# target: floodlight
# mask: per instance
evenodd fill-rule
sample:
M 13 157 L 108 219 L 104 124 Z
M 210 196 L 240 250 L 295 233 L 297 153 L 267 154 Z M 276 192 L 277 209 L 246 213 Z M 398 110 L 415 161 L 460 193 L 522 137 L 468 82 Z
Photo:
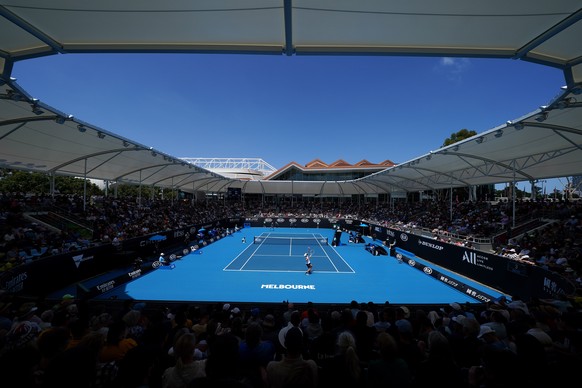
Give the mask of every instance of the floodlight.
M 31 104 L 32 112 L 36 115 L 40 115 L 44 113 L 45 112 L 41 109 L 35 104 L 33 104 L 32 106 Z
M 548 117 L 548 112 L 541 112 L 535 119 L 536 121 L 541 122 L 545 121 Z

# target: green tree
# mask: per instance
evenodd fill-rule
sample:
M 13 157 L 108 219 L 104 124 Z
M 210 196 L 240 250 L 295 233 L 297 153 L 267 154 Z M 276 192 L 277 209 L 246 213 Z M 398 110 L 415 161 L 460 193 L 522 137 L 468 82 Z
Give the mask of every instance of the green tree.
M 50 194 L 50 186 L 51 176 L 41 173 L 18 170 L 2 170 L 0 176 L 0 192 L 16 192 L 30 194 Z M 55 176 L 55 189 L 61 194 L 74 194 L 82 196 L 84 192 L 84 179 L 80 178 L 64 176 Z M 87 181 L 87 195 L 102 195 L 103 191 L 93 182 Z
M 140 188 L 138 185 L 122 184 L 117 184 L 117 197 L 122 198 L 138 198 L 140 195 Z M 141 198 L 145 198 L 147 199 L 152 198 L 152 191 L 157 190 L 149 186 L 141 186 Z M 154 199 L 155 198 L 159 197 L 154 195 Z
M 50 188 L 50 182 L 47 176 L 43 174 L 17 170 L 3 170 L 2 177 L 0 180 L 0 192 L 9 192 L 28 193 L 37 194 L 48 193 Z
M 57 176 L 55 179 L 55 188 L 62 194 L 76 194 L 82 196 L 84 192 L 84 186 L 85 184 L 84 179 L 75 177 Z M 103 191 L 97 185 L 90 181 L 87 181 L 87 196 L 98 195 L 103 195 Z
M 466 129 L 462 129 L 456 133 L 452 133 L 450 137 L 446 139 L 445 140 L 442 146 L 444 147 L 455 143 L 471 137 L 477 134 L 476 131 Z

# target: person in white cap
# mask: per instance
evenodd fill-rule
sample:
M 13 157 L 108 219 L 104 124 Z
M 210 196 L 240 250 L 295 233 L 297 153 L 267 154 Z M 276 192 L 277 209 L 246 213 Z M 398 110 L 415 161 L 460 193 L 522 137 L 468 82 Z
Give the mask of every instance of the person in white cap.
M 507 256 L 510 260 L 511 259 L 515 260 L 519 258 L 519 256 L 514 248 L 510 248 L 512 249 L 509 249 Z
M 509 350 L 508 342 L 502 340 L 497 336 L 496 331 L 489 326 L 485 325 L 481 325 L 479 333 L 477 337 L 485 343 L 489 347 L 494 349 L 503 350 Z
M 168 263 L 168 262 L 165 258 L 165 254 L 162 252 L 159 257 L 158 260 L 162 265 L 167 265 Z

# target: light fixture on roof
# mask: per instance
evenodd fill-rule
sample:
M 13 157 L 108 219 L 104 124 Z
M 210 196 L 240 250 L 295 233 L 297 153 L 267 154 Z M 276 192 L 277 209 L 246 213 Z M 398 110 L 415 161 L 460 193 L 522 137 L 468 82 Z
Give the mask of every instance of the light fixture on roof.
M 0 77 L 0 86 L 4 86 L 4 85 L 8 84 L 9 81 L 13 82 L 17 81 L 17 79 L 13 77 L 10 77 L 7 79 Z
M 23 98 L 22 94 L 19 93 L 12 90 L 7 90 L 7 96 L 14 101 L 19 101 L 23 99 Z
M 154 157 L 158 156 L 157 155 L 157 153 L 155 151 L 151 151 L 151 155 Z
M 106 136 L 103 132 L 99 131 L 97 132 L 97 136 L 101 139 L 105 138 L 105 136 Z
M 513 126 L 515 129 L 520 130 L 524 128 L 524 126 L 523 122 L 519 121 L 516 122 L 512 121 L 507 121 L 506 124 L 508 127 Z
M 78 131 L 82 133 L 86 132 L 86 128 L 87 129 L 83 124 L 78 124 L 77 129 L 78 127 Z
M 38 99 L 33 99 L 31 104 L 32 112 L 37 115 L 43 114 L 44 112 L 43 110 L 38 107 Z
M 541 112 L 535 119 L 536 121 L 541 122 L 545 121 L 548 117 L 548 112 Z
M 476 143 L 480 144 L 484 141 L 484 137 L 483 136 L 479 136 L 481 137 L 476 138 Z
M 74 116 L 72 115 L 67 115 L 66 117 L 60 116 L 62 115 L 57 115 L 55 119 L 55 122 L 59 124 L 65 124 L 63 123 L 67 120 L 72 120 Z
M 122 144 L 123 144 L 123 146 L 127 148 L 128 147 L 130 146 L 130 142 L 129 144 L 128 142 L 124 140 Z
M 568 97 L 570 98 L 566 98 L 558 102 L 557 107 L 559 109 L 564 109 L 568 107 L 576 102 L 576 99 L 573 97 Z
M 456 152 L 457 151 L 459 150 L 459 145 L 456 145 L 451 149 Z
M 426 156 L 426 160 L 430 160 L 432 156 L 432 154 L 431 156 L 430 154 Z
M 500 138 L 503 134 L 503 130 L 499 129 L 495 132 L 494 136 L 497 138 Z
M 579 84 L 574 86 L 571 89 L 567 86 L 562 86 L 561 89 L 565 91 L 568 91 L 573 94 L 578 95 L 582 94 L 582 86 L 580 86 Z

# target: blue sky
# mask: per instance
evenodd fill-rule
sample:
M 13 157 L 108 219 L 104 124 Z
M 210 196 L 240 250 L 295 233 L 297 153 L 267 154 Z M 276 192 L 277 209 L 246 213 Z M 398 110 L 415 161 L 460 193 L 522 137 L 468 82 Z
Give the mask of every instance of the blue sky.
M 565 83 L 561 70 L 525 62 L 503 59 L 478 59 L 423 57 L 356 56 L 293 56 L 205 54 L 65 54 L 16 62 L 12 75 L 34 98 L 86 122 L 177 157 L 261 158 L 278 169 L 292 161 L 303 165 L 317 158 L 329 164 L 341 158 L 351 164 L 365 159 L 376 164 L 385 160 L 401 163 L 440 147 L 446 138 L 463 128 L 483 132 L 535 110 L 555 97 Z M 548 192 L 555 186 L 561 191 L 566 181 L 562 179 L 547 182 Z

